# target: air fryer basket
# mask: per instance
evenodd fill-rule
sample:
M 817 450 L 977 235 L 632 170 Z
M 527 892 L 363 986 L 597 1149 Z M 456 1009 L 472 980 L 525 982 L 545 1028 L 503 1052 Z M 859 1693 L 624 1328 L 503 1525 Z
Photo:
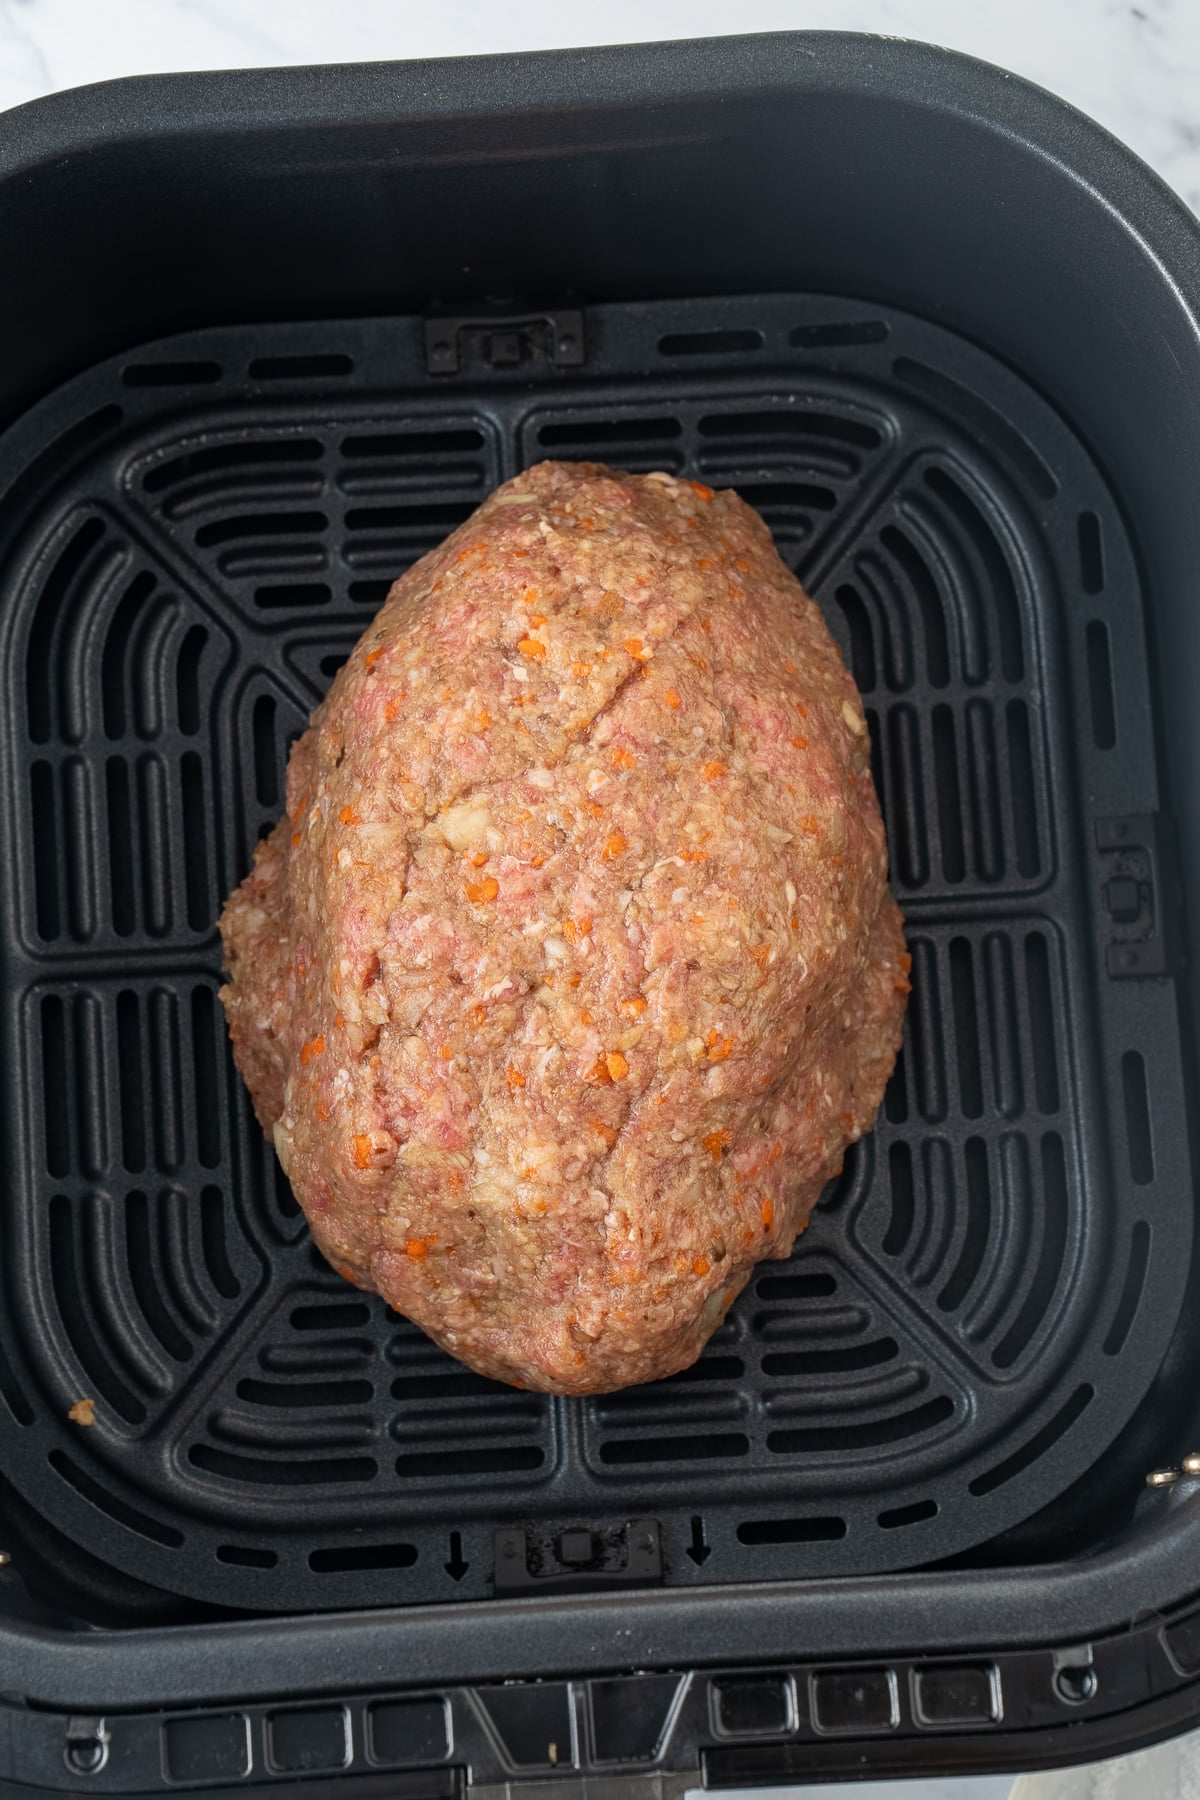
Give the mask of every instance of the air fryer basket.
M 1145 1490 L 1144 1475 L 1198 1444 L 1186 895 L 1197 892 L 1189 466 L 1198 433 L 1197 230 L 1148 174 L 1082 119 L 995 71 L 916 46 L 805 35 L 491 62 L 128 83 L 24 109 L 0 153 L 0 245 L 54 217 L 0 298 L 0 616 L 5 1313 L 0 1320 L 0 1494 L 10 1560 L 0 1592 L 0 1687 L 37 1705 L 10 1731 L 12 1781 L 123 1792 L 323 1776 L 349 1791 L 430 1794 L 586 1770 L 661 1790 L 850 1768 L 995 1766 L 1117 1749 L 1190 1716 L 1200 1639 L 1189 1613 L 1198 1480 Z M 864 694 L 916 989 L 902 1057 L 880 1116 L 788 1265 L 765 1266 L 692 1372 L 588 1403 L 549 1400 L 482 1381 L 328 1271 L 255 1124 L 225 1046 L 215 912 L 280 806 L 287 748 L 394 577 L 462 520 L 496 482 L 546 455 L 676 471 L 744 493 L 826 612 Z

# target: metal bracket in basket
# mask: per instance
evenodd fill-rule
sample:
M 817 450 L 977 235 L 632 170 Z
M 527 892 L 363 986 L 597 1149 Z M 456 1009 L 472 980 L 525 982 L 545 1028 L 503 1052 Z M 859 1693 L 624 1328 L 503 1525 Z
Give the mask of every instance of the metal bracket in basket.
M 656 1520 L 640 1519 L 619 1527 L 565 1529 L 548 1535 L 518 1526 L 505 1527 L 495 1532 L 495 1590 L 497 1597 L 534 1594 L 568 1594 L 659 1586 L 664 1580 L 660 1529 Z
M 581 367 L 585 360 L 584 313 L 577 309 L 545 309 L 524 314 L 478 313 L 469 315 L 435 314 L 425 320 L 425 342 L 428 371 L 432 376 L 458 374 L 470 348 L 484 366 L 501 373 L 541 361 L 559 369 Z

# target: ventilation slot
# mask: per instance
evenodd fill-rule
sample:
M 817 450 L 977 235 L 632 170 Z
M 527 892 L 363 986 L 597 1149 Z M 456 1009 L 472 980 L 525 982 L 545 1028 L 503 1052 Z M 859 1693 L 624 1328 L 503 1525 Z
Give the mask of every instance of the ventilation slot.
M 1056 1056 L 1056 1016 L 1047 939 L 1040 933 L 1030 933 L 1025 940 L 1026 983 L 1035 1094 L 1038 1111 L 1044 1115 L 1056 1114 L 1061 1104 Z
M 233 1299 L 239 1294 L 241 1285 L 229 1261 L 225 1233 L 225 1207 L 222 1194 L 216 1187 L 207 1186 L 201 1192 L 201 1240 L 205 1266 L 215 1289 L 222 1298 Z
M 1116 726 L 1113 675 L 1108 627 L 1103 621 L 1092 621 L 1086 628 L 1086 651 L 1093 740 L 1097 748 L 1108 751 L 1116 744 Z
M 806 1272 L 799 1274 L 762 1276 L 757 1279 L 756 1292 L 761 1299 L 775 1301 L 795 1299 L 804 1300 L 827 1298 L 835 1294 L 837 1285 L 834 1276 L 820 1272 Z
M 1059 489 L 1057 479 L 1026 439 L 991 405 L 950 377 L 913 359 L 899 358 L 892 365 L 897 378 L 936 403 L 958 413 L 975 432 L 988 439 L 1005 455 L 1041 499 L 1052 499 Z
M 61 1450 L 55 1449 L 49 1453 L 49 1463 L 80 1497 L 127 1529 L 164 1547 L 174 1549 L 182 1547 L 185 1541 L 182 1533 L 147 1514 L 105 1489 Z
M 1103 545 L 1100 521 L 1095 513 L 1088 511 L 1080 514 L 1078 520 L 1078 545 L 1080 578 L 1083 591 L 1090 596 L 1101 593 L 1105 585 Z
M 402 434 L 353 435 L 343 439 L 341 446 L 342 455 L 350 459 L 382 459 L 409 458 L 425 463 L 440 456 L 478 452 L 484 448 L 485 438 L 477 427 Z
M 321 442 L 313 439 L 244 440 L 192 450 L 156 463 L 144 476 L 142 485 L 146 492 L 153 494 L 212 476 L 232 472 L 240 476 L 244 471 L 268 470 L 321 460 L 323 453 Z
M 206 987 L 193 988 L 191 1000 L 191 1035 L 193 1092 L 195 1111 L 196 1152 L 201 1165 L 207 1169 L 216 1168 L 221 1156 L 221 1132 L 215 1001 L 212 991 Z
M 184 873 L 188 924 L 194 932 L 211 930 L 216 912 L 209 891 L 207 828 L 203 768 L 199 755 L 190 751 L 183 754 L 180 765 L 181 807 L 184 859 Z
M 916 602 L 915 616 L 921 620 L 927 678 L 930 686 L 938 689 L 946 687 L 950 678 L 949 642 L 944 608 L 938 587 L 923 557 L 904 533 L 894 525 L 888 525 L 880 532 L 880 543 L 897 566 Z
M 1023 701 L 1011 700 L 1006 709 L 1009 778 L 1012 804 L 1013 839 L 1018 873 L 1026 879 L 1036 876 L 1041 866 L 1035 782 L 1028 709 Z
M 889 1224 L 881 1246 L 884 1254 L 894 1258 L 903 1254 L 912 1236 L 915 1217 L 915 1197 L 911 1153 L 908 1143 L 898 1142 L 889 1146 L 889 1163 L 891 1214 Z
M 1142 1299 L 1149 1262 L 1151 1235 L 1149 1226 L 1143 1221 L 1137 1221 L 1131 1233 L 1129 1258 L 1121 1294 L 1112 1323 L 1103 1345 L 1104 1354 L 1111 1356 L 1119 1354 L 1127 1339 Z
M 317 1573 L 346 1573 L 411 1567 L 417 1560 L 417 1550 L 409 1544 L 357 1544 L 349 1546 L 314 1550 L 309 1557 L 309 1567 Z
M 969 1491 L 978 1498 L 990 1493 L 1014 1478 L 1046 1454 L 1078 1420 L 1094 1397 L 1094 1391 L 1090 1384 L 1084 1383 L 1079 1386 L 1060 1409 L 1021 1449 L 969 1483 Z
M 279 1559 L 275 1551 L 246 1546 L 230 1545 L 222 1545 L 217 1548 L 216 1555 L 218 1561 L 228 1565 L 244 1568 L 271 1569 L 277 1566 Z
M 312 353 L 254 359 L 249 365 L 248 373 L 252 379 L 264 381 L 317 379 L 349 376 L 354 370 L 354 360 L 347 354 Z
M 847 1533 L 846 1521 L 833 1516 L 796 1519 L 773 1519 L 744 1521 L 737 1526 L 737 1539 L 743 1544 L 751 1546 L 762 1545 L 785 1545 L 835 1541 L 845 1537 Z
M 924 1500 L 901 1507 L 883 1511 L 878 1516 L 878 1525 L 885 1530 L 892 1530 L 926 1522 L 936 1517 L 940 1509 L 934 1500 Z
M 1127 1051 L 1122 1059 L 1122 1083 L 1130 1173 L 1135 1183 L 1145 1186 L 1154 1180 L 1154 1160 L 1150 1110 L 1144 1059 L 1138 1051 Z
M 798 326 L 789 333 L 789 343 L 796 348 L 825 348 L 858 346 L 883 342 L 888 338 L 888 326 L 883 320 L 831 322 Z
M 58 626 L 78 583 L 86 579 L 83 568 L 105 536 L 101 520 L 92 518 L 81 525 L 61 552 L 44 581 L 26 646 L 26 700 L 29 735 L 35 744 L 47 743 L 56 731 L 54 693 L 63 666 Z
M 54 772 L 50 763 L 39 761 L 33 764 L 30 772 L 31 832 L 33 852 L 37 934 L 45 941 L 54 941 L 61 931 L 58 872 L 58 856 Z
M 880 431 L 860 420 L 821 411 L 807 407 L 802 410 L 796 406 L 746 413 L 714 413 L 701 418 L 697 427 L 702 438 L 769 439 L 777 436 L 800 440 L 823 439 L 864 450 L 875 450 L 883 443 Z
M 992 528 L 977 505 L 958 484 L 941 469 L 931 468 L 925 474 L 926 484 L 942 503 L 961 529 L 975 553 L 984 574 L 988 604 L 987 612 L 996 634 L 1000 667 L 1006 680 L 1017 683 L 1024 675 L 1023 635 L 1020 608 L 1009 563 Z M 979 660 L 978 678 L 982 679 L 988 670 L 986 652 Z M 971 666 L 964 655 L 964 668 Z
M 323 1305 L 309 1305 L 295 1308 L 290 1315 L 290 1322 L 293 1329 L 299 1331 L 338 1331 L 360 1329 L 368 1324 L 371 1316 L 369 1308 L 362 1302 L 336 1302 Z
M 712 1434 L 699 1433 L 686 1437 L 658 1437 L 644 1440 L 632 1439 L 617 1439 L 604 1443 L 600 1450 L 601 1461 L 610 1465 L 624 1465 L 687 1461 L 693 1459 L 709 1461 L 747 1455 L 750 1447 L 748 1438 L 742 1433 Z
M 512 1445 L 466 1449 L 453 1451 L 405 1453 L 397 1456 L 395 1466 L 397 1475 L 404 1478 L 444 1477 L 453 1478 L 474 1475 L 516 1474 L 540 1468 L 546 1459 L 540 1446 Z
M 145 1192 L 133 1191 L 125 1197 L 126 1264 L 140 1310 L 151 1331 L 170 1356 L 179 1362 L 186 1362 L 193 1354 L 191 1342 L 179 1329 L 166 1303 L 151 1217 L 151 1204 Z M 160 1215 L 153 1223 L 160 1229 L 163 1221 Z
M 658 347 L 660 354 L 667 357 L 722 355 L 759 351 L 764 341 L 763 332 L 756 328 L 745 328 L 669 334 L 659 338 Z
M 36 1414 L 18 1384 L 11 1365 L 2 1344 L 0 1344 L 0 1394 L 17 1424 L 24 1427 L 33 1423 Z
M 85 1246 L 77 1241 L 77 1223 L 71 1202 L 61 1194 L 50 1201 L 49 1232 L 52 1284 L 60 1325 L 80 1364 L 85 1392 L 107 1403 L 121 1418 L 134 1425 L 145 1423 L 146 1409 L 117 1372 L 115 1348 L 92 1310 L 91 1299 L 97 1287 L 95 1269 L 104 1261 L 96 1236 L 105 1236 L 107 1221 L 92 1217 Z M 86 1204 L 95 1213 L 101 1203 L 94 1198 Z
M 132 364 L 123 369 L 122 378 L 127 386 L 135 388 L 205 385 L 217 382 L 223 377 L 220 365 L 210 360 Z
M 326 583 L 292 583 L 256 587 L 254 594 L 256 605 L 268 609 L 305 608 L 326 604 L 332 597 L 333 589 Z
M 279 800 L 279 783 L 275 734 L 277 709 L 275 700 L 270 695 L 260 694 L 254 702 L 252 714 L 252 730 L 256 794 L 259 804 L 267 808 L 277 807 Z
M 971 1291 L 981 1268 L 991 1233 L 992 1210 L 986 1145 L 980 1137 L 968 1138 L 963 1149 L 966 1180 L 966 1219 L 962 1242 L 954 1269 L 936 1298 L 939 1308 L 946 1312 L 957 1311 Z
M 116 1005 L 117 1040 L 117 1070 L 120 1105 L 120 1120 L 123 1166 L 131 1173 L 140 1173 L 146 1166 L 145 1076 L 142 1057 L 140 1008 L 137 995 L 126 989 L 118 994 Z
M 312 1456 L 305 1460 L 254 1458 L 221 1450 L 206 1444 L 192 1444 L 187 1455 L 194 1466 L 207 1473 L 229 1481 L 257 1486 L 310 1487 L 334 1484 L 356 1484 L 372 1480 L 378 1472 L 376 1462 L 371 1457 L 352 1457 L 330 1458 Z
M 948 1397 L 940 1396 L 915 1408 L 877 1420 L 844 1425 L 824 1425 L 775 1431 L 768 1434 L 767 1446 L 770 1451 L 780 1454 L 813 1453 L 840 1453 L 877 1448 L 915 1438 L 935 1429 L 953 1417 L 955 1408 Z
M 1068 1196 L 1062 1139 L 1055 1134 L 1047 1134 L 1041 1144 L 1042 1188 L 1037 1224 L 1040 1239 L 1034 1273 L 1025 1298 L 1013 1323 L 993 1352 L 993 1365 L 1004 1370 L 1010 1369 L 1027 1348 L 1048 1312 L 1062 1273 L 1068 1233 Z

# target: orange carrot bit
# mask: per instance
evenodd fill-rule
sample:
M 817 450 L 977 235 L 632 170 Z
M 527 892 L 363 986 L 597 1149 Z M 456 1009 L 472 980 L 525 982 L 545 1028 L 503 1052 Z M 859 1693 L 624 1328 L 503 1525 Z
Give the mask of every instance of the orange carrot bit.
M 663 696 L 664 704 L 669 708 L 673 710 L 679 709 L 682 703 L 679 693 L 673 688 L 668 688 Z
M 696 563 L 697 568 L 704 571 L 711 569 L 714 565 L 711 559 L 706 557 L 699 557 Z
M 339 823 L 348 826 L 354 826 L 361 823 L 361 818 L 350 805 L 346 805 L 339 811 Z
M 637 756 L 627 749 L 617 746 L 612 749 L 610 755 L 613 766 L 623 769 L 633 768 L 637 761 Z
M 635 660 L 642 661 L 648 658 L 651 653 L 643 644 L 642 640 L 638 637 L 632 637 L 624 641 L 623 648 Z
M 424 1260 L 427 1254 L 427 1244 L 423 1238 L 413 1237 L 407 1240 L 405 1248 L 408 1256 L 415 1261 Z
M 591 933 L 594 921 L 590 916 L 583 916 L 577 921 L 579 934 L 582 937 L 586 937 Z
M 476 852 L 470 858 L 472 866 L 476 868 L 481 868 L 485 866 L 489 859 L 487 853 L 480 852 Z
M 578 972 L 573 972 L 567 978 L 567 985 L 573 991 L 579 988 L 582 982 L 582 975 Z
M 639 994 L 620 1003 L 622 1009 L 636 1016 L 647 1010 L 648 1002 L 644 996 Z
M 482 731 L 486 731 L 492 722 L 491 717 L 485 707 L 480 708 L 476 716 L 476 721 L 478 728 Z
M 805 704 L 799 700 L 795 700 L 795 706 L 801 717 L 807 718 L 808 714 Z
M 345 1280 L 352 1283 L 356 1283 L 356 1276 L 354 1270 L 345 1264 L 336 1264 L 336 1272 Z
M 447 1061 L 452 1060 L 454 1055 L 453 1048 L 448 1044 L 443 1044 L 439 1047 L 438 1054 L 440 1059 Z
M 799 823 L 801 831 L 807 835 L 820 836 L 820 825 L 817 816 L 810 814 L 800 816 Z
M 701 1255 L 693 1258 L 691 1266 L 693 1274 L 700 1278 L 704 1277 L 709 1272 L 710 1266 L 708 1259 Z
M 590 530 L 595 529 L 595 521 L 593 517 L 589 516 L 584 516 L 578 521 L 582 528 Z
M 585 805 L 587 812 L 592 816 L 598 818 L 604 816 L 604 807 L 598 803 L 591 801 L 586 801 Z
M 319 1035 L 301 1045 L 300 1058 L 302 1066 L 306 1066 L 314 1058 L 323 1052 L 325 1045 L 324 1035 Z
M 622 1080 L 628 1075 L 629 1065 L 624 1055 L 617 1051 L 613 1051 L 606 1056 L 605 1061 L 611 1079 L 615 1082 Z
M 784 665 L 785 672 L 790 675 L 796 673 L 796 666 L 794 662 L 791 658 L 786 658 Z
M 339 1030 L 344 1029 L 345 1021 L 342 1013 L 338 1012 L 335 1017 L 335 1028 Z
M 703 1147 L 707 1150 L 714 1161 L 719 1161 L 724 1149 L 730 1141 L 730 1132 L 726 1129 L 719 1129 L 706 1134 L 702 1139 Z
M 761 1206 L 761 1216 L 764 1230 L 768 1231 L 772 1228 L 774 1220 L 774 1211 L 773 1202 L 769 1199 L 764 1199 Z
M 516 648 L 527 658 L 538 660 L 544 659 L 546 655 L 546 646 L 536 639 L 527 637 L 520 640 Z
M 726 1059 L 730 1054 L 735 1040 L 731 1037 L 726 1037 L 722 1040 L 716 1030 L 712 1028 L 709 1032 L 706 1040 L 707 1054 L 710 1061 L 716 1062 Z
M 318 1119 L 323 1123 L 328 1122 L 331 1116 L 330 1109 L 327 1103 L 319 1098 L 316 1103 L 316 1111 Z
M 808 742 L 807 738 L 801 735 L 797 735 L 790 738 L 789 742 L 793 747 L 803 751 L 808 748 Z
M 847 1111 L 840 1114 L 840 1120 L 847 1130 L 853 1130 L 855 1121 L 853 1114 Z
M 382 648 L 377 648 L 365 654 L 364 661 L 364 667 L 370 669 L 379 661 L 383 654 Z
M 713 498 L 713 492 L 712 488 L 695 481 L 689 481 L 688 484 L 697 495 L 705 502 L 710 502 Z
M 507 1071 L 507 1081 L 511 1088 L 522 1089 L 526 1087 L 526 1078 L 522 1071 L 514 1065 L 510 1065 Z
M 704 765 L 702 771 L 705 780 L 711 782 L 727 773 L 727 765 L 721 759 L 712 759 Z
M 588 673 L 588 663 L 578 660 L 572 663 L 572 674 L 578 680 L 584 679 Z
M 604 1140 L 609 1147 L 615 1142 L 618 1135 L 617 1131 L 600 1119 L 592 1118 L 587 1122 Z
M 579 1018 L 581 1023 L 586 1027 L 594 1025 L 595 1021 L 593 1015 L 585 1008 L 580 1011 Z
M 562 928 L 564 935 L 570 943 L 575 943 L 579 934 L 574 920 L 568 918 L 562 922 Z
M 539 854 L 534 856 L 530 859 L 532 867 L 540 869 L 547 862 L 547 857 L 543 854 Z
M 608 835 L 602 851 L 602 860 L 611 861 L 624 854 L 628 847 L 626 837 L 618 830 L 614 830 Z
M 291 845 L 294 849 L 299 846 L 301 842 L 301 834 L 297 832 L 292 834 L 291 841 Z
M 472 1018 L 476 1026 L 481 1026 L 486 1022 L 487 1016 L 486 1009 L 481 1005 L 475 1005 L 472 1010 Z
M 789 920 L 791 931 L 799 931 L 799 921 L 797 915 L 793 914 Z
M 761 968 L 766 968 L 770 958 L 770 947 L 766 942 L 750 947 L 750 955 Z
M 702 630 L 707 634 L 711 635 L 712 628 L 710 619 L 704 618 L 699 621 Z
M 542 613 L 532 614 L 530 621 L 530 625 L 532 629 L 537 629 L 544 625 L 548 622 L 548 615 Z
M 906 975 L 910 973 L 912 966 L 912 956 L 907 952 L 902 952 L 899 958 L 899 964 L 902 971 Z
M 607 1059 L 602 1055 L 587 1073 L 586 1079 L 599 1085 L 610 1085 L 613 1079 L 609 1069 Z
M 493 877 L 489 876 L 477 883 L 467 883 L 465 891 L 469 900 L 475 903 L 489 902 L 495 899 L 499 892 L 499 882 Z
M 352 1140 L 353 1161 L 356 1169 L 363 1170 L 367 1169 L 370 1165 L 372 1146 L 371 1138 L 365 1134 L 355 1134 Z
M 743 573 L 749 572 L 750 564 L 745 558 L 740 557 L 736 559 L 736 567 Z

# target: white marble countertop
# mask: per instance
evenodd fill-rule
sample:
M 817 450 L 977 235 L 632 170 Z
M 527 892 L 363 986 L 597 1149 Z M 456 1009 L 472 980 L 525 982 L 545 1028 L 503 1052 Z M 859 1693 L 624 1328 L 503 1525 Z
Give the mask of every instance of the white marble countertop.
M 971 53 L 1022 74 L 1070 100 L 1132 146 L 1194 208 L 1200 211 L 1200 0 L 887 0 L 740 0 L 735 8 L 719 0 L 608 0 L 603 9 L 564 5 L 558 0 L 306 0 L 0 0 L 0 111 L 49 92 L 122 75 L 167 71 L 435 56 L 800 28 L 858 30 L 924 39 Z M 1186 1800 L 1200 1794 L 1200 1735 L 1162 1750 L 1085 1770 L 1022 1778 L 1016 1787 L 999 1778 L 789 1789 L 791 1800 L 846 1794 L 858 1800 L 1014 1800 Z M 763 1800 L 784 1792 L 758 1789 Z
M 732 8 L 725 0 L 607 0 L 603 8 L 566 5 L 557 0 L 324 0 L 0 0 L 0 109 L 47 92 L 119 75 L 156 71 L 431 56 L 799 28 L 863 30 L 936 41 L 1006 66 L 1063 95 L 1129 143 L 1192 205 L 1200 210 L 1200 0 L 907 0 L 741 0 Z

